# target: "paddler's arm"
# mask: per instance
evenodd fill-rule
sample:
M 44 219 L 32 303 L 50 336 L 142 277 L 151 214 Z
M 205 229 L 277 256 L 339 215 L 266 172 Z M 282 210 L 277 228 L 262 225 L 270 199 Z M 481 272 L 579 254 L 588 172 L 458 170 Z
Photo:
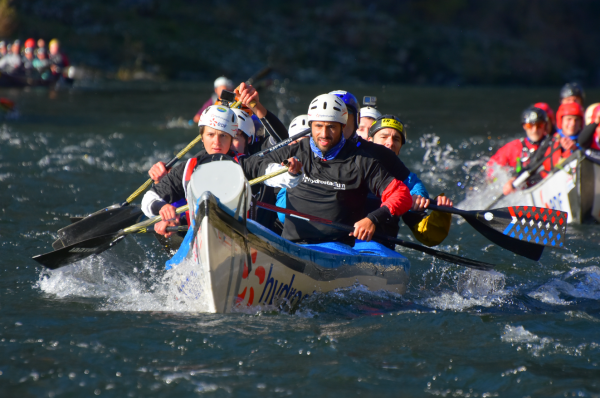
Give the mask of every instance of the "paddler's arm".
M 260 102 L 258 93 L 252 85 L 246 85 L 246 83 L 241 83 L 238 89 L 240 101 L 245 105 L 251 108 L 259 119 L 265 119 L 273 128 L 276 134 L 283 140 L 289 138 L 289 134 L 284 124 L 271 112 L 266 109 Z M 271 146 L 275 144 L 274 137 L 270 137 Z M 250 103 L 254 101 L 256 103 L 254 107 L 250 107 Z
M 598 124 L 596 123 L 591 123 L 583 128 L 578 137 L 578 143 L 580 147 L 586 149 L 591 147 L 593 140 Z
M 274 164 L 278 165 L 282 163 L 286 160 L 296 156 L 302 161 L 302 157 L 300 155 L 300 145 L 294 145 L 290 146 L 284 146 L 274 151 L 263 157 L 253 156 L 242 157 L 239 163 L 243 169 L 247 179 L 250 180 L 265 175 L 266 171 L 270 164 Z
M 378 226 L 383 224 L 392 216 L 400 216 L 408 211 L 411 207 L 413 203 L 409 188 L 401 181 L 392 178 L 390 182 L 388 178 L 389 183 L 383 191 L 376 191 L 381 193 L 381 198 L 382 202 L 381 207 L 370 213 L 363 219 L 354 224 L 355 232 L 348 234 L 364 241 L 370 241 Z
M 243 157 L 238 161 L 244 172 L 245 176 L 249 180 L 268 174 L 272 173 L 283 168 L 287 168 L 288 172 L 269 179 L 264 182 L 268 186 L 279 188 L 293 188 L 301 182 L 302 178 L 302 164 L 299 159 L 294 156 L 290 156 L 286 158 L 280 153 L 274 157 Z M 287 165 L 284 165 L 284 161 L 287 161 Z
M 158 215 L 160 211 L 165 204 L 173 203 L 185 197 L 185 193 L 182 181 L 183 176 L 187 162 L 175 166 L 159 183 L 154 185 L 151 189 L 146 192 L 142 200 L 141 209 L 148 218 Z

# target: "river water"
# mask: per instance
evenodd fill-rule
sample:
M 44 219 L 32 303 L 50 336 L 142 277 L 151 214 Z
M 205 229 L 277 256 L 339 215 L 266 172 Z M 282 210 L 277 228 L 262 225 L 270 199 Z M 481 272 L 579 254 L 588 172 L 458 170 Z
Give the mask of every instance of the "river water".
M 527 260 L 495 246 L 455 217 L 450 234 L 438 249 L 499 265 L 491 273 L 477 272 L 404 249 L 411 262 L 411 283 L 405 296 L 366 291 L 359 287 L 311 297 L 293 315 L 272 309 L 224 315 L 190 313 L 172 305 L 164 270 L 165 257 L 151 236 L 129 237 L 110 251 L 56 271 L 44 270 L 29 257 L 49 251 L 58 229 L 69 223 L 69 216 L 80 216 L 122 201 L 146 179 L 145 171 L 156 161 L 168 159 L 194 137 L 196 129 L 166 128 L 171 118 L 189 118 L 210 94 L 210 85 L 157 84 L 87 87 L 53 93 L 46 91 L 2 91 L 0 95 L 18 102 L 18 114 L 2 121 L 0 137 L 0 397 L 69 397 L 258 396 L 329 396 L 352 395 L 377 396 L 508 397 L 600 396 L 600 228 L 592 224 L 569 227 L 567 250 L 546 249 L 539 263 Z M 502 144 L 520 135 L 519 114 L 530 103 L 546 100 L 555 106 L 559 89 L 366 87 L 348 87 L 358 96 L 377 95 L 381 111 L 399 114 L 407 124 L 409 141 L 400 154 L 407 165 L 419 174 L 433 195 L 443 191 L 458 203 L 466 194 L 477 195 L 485 159 Z M 262 95 L 272 110 L 282 106 L 281 117 L 304 113 L 308 101 L 318 94 L 341 87 L 279 87 Z M 587 100 L 600 99 L 600 92 L 591 92 Z M 412 240 L 404 227 L 400 238 Z

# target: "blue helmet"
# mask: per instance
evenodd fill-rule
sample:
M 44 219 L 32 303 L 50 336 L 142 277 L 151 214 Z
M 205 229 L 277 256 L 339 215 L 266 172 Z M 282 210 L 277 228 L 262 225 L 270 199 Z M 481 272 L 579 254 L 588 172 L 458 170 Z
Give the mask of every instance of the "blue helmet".
M 329 93 L 337 96 L 343 100 L 347 107 L 349 112 L 353 114 L 355 123 L 355 129 L 358 128 L 358 116 L 360 108 L 359 103 L 357 99 L 354 95 L 349 92 L 341 90 L 336 90 Z

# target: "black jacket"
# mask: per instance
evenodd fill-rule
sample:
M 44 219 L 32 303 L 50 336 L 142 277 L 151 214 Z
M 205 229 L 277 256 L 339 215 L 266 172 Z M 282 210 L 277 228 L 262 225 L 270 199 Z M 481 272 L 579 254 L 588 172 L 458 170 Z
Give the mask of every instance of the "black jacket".
M 304 180 L 296 187 L 287 191 L 287 208 L 351 226 L 368 215 L 365 207 L 368 191 L 380 196 L 394 179 L 393 175 L 387 172 L 380 161 L 366 149 L 362 143 L 358 146 L 358 141 L 348 140 L 335 159 L 324 161 L 314 155 L 310 148 L 310 139 L 305 139 L 294 145 L 284 147 L 267 155 L 264 159 L 251 157 L 242 159 L 242 164 L 247 176 L 255 177 L 262 174 L 268 163 L 279 163 L 293 156 L 298 157 L 303 164 Z M 304 243 L 316 243 L 332 241 L 353 244 L 354 238 L 343 232 L 325 225 L 313 223 L 287 216 L 282 236 L 288 240 Z M 378 209 L 378 213 L 388 211 L 386 206 Z

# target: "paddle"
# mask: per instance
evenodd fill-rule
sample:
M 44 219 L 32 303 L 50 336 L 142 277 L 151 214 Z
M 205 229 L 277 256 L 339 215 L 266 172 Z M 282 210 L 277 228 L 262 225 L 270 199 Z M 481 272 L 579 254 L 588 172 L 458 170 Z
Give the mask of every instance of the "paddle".
M 266 66 L 248 79 L 245 83 L 251 85 L 267 76 L 272 70 L 272 67 L 268 66 Z
M 421 245 L 391 237 L 383 234 L 375 233 L 375 237 L 379 239 L 425 253 L 445 261 L 467 267 L 479 270 L 489 270 L 494 269 L 495 265 L 466 258 L 448 253 L 443 252 Z M 354 232 L 354 227 L 318 217 L 279 207 L 258 201 L 260 202 L 256 202 L 257 206 L 271 211 L 283 213 L 302 220 L 324 224 L 339 230 L 350 232 Z
M 563 247 L 565 240 L 568 213 L 542 207 L 518 206 L 482 211 L 469 211 L 448 207 L 441 207 L 430 203 L 429 209 L 462 216 L 471 226 L 495 244 L 514 253 L 536 261 L 541 257 L 544 246 L 557 247 Z
M 221 100 L 227 101 L 230 105 L 231 108 L 240 108 L 242 104 L 236 97 L 236 93 L 223 90 L 221 94 Z M 273 127 L 266 117 L 259 118 L 259 120 L 271 137 L 273 137 L 276 142 L 281 142 L 282 138 L 278 135 Z M 255 114 L 256 101 L 252 101 L 248 104 Z M 235 89 L 236 91 L 239 87 Z
M 75 242 L 83 240 L 90 237 L 103 235 L 109 232 L 117 231 L 126 226 L 139 219 L 142 215 L 141 209 L 137 208 L 129 208 L 128 205 L 132 202 L 152 184 L 152 179 L 148 179 L 145 183 L 126 199 L 126 201 L 120 204 L 116 204 L 100 210 L 57 231 L 59 239 L 52 243 L 52 247 L 57 250 L 70 245 Z M 201 140 L 201 135 L 199 135 L 192 141 L 164 166 L 167 170 L 171 169 L 175 164 Z
M 275 145 L 262 151 L 256 153 L 250 156 L 264 157 L 267 154 L 280 148 L 288 145 L 292 142 L 301 138 L 307 136 L 311 133 L 311 129 L 309 128 L 287 139 L 282 141 Z
M 36 261 L 42 265 L 50 269 L 56 269 L 73 263 L 95 254 L 98 254 L 108 249 L 120 241 L 128 234 L 137 233 L 141 230 L 147 230 L 148 227 L 162 220 L 162 216 L 157 216 L 152 218 L 120 230 L 118 232 L 110 233 L 79 241 L 54 251 L 32 257 Z M 262 182 L 266 180 L 287 172 L 287 169 L 283 168 L 274 172 L 249 181 L 251 186 Z M 179 214 L 188 210 L 188 204 L 176 209 L 176 213 Z

